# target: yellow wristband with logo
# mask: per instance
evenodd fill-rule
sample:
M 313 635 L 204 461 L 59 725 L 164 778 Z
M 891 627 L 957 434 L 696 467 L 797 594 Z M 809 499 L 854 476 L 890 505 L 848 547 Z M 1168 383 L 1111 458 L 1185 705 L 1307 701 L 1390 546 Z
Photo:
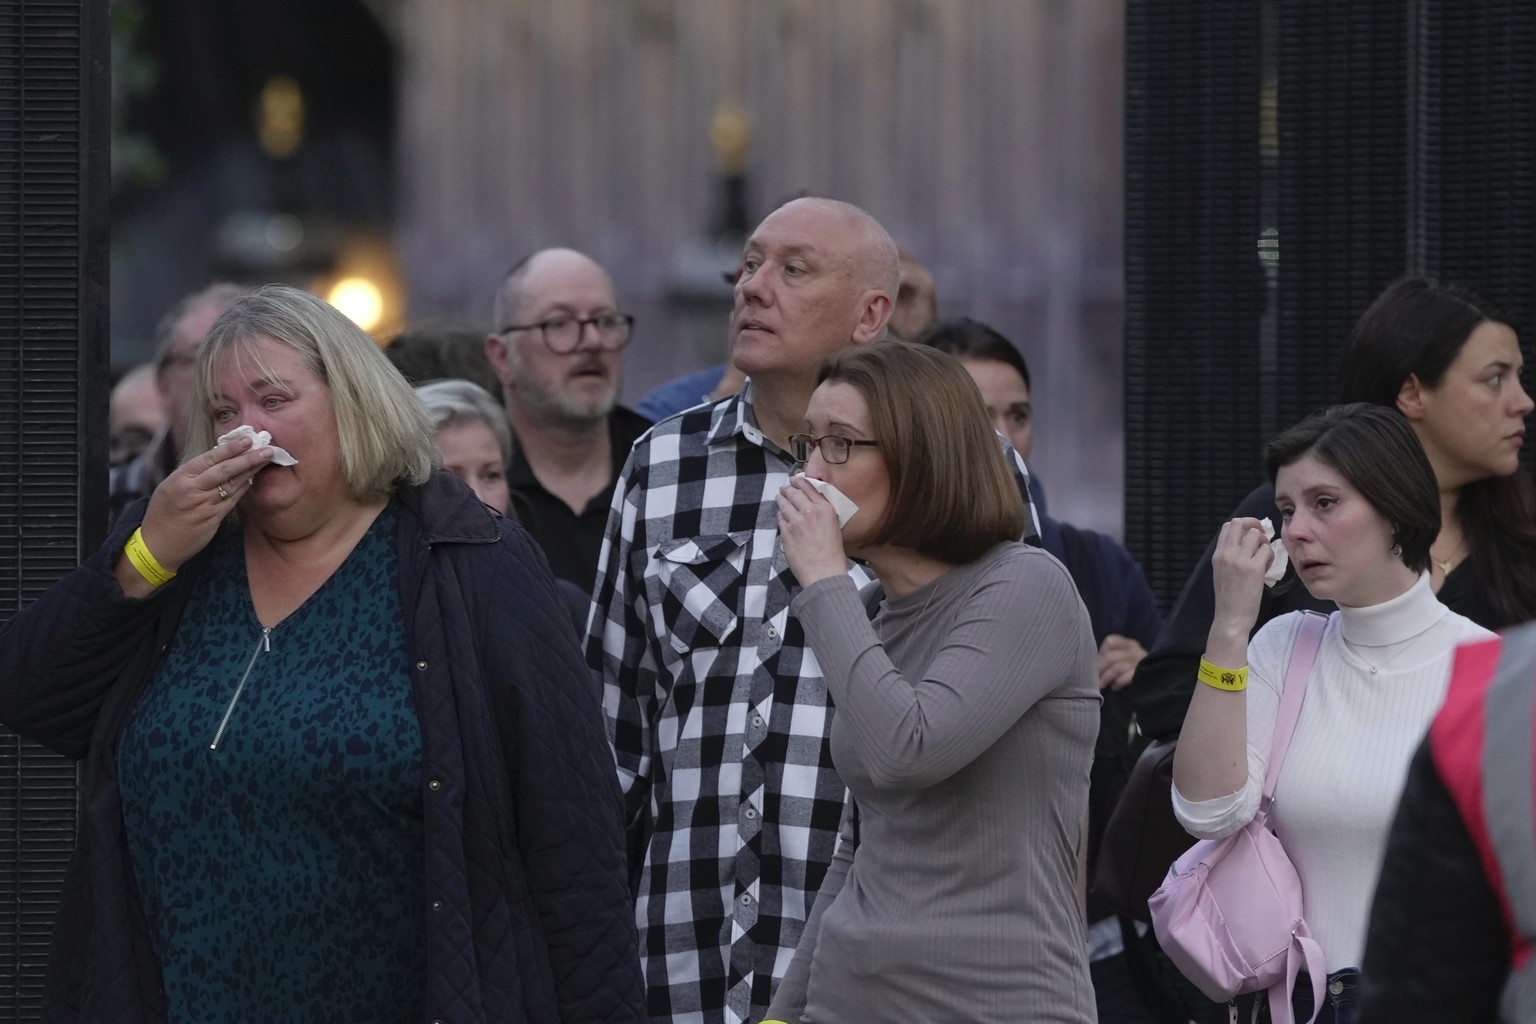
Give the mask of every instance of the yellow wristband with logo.
M 1216 666 L 1202 658 L 1199 665 L 1198 677 L 1200 682 L 1224 692 L 1238 692 L 1246 689 L 1248 676 L 1248 666 L 1235 669 L 1229 669 Z
M 141 528 L 135 530 L 125 545 L 125 553 L 130 563 L 141 576 L 154 587 L 162 586 L 175 577 L 176 573 L 164 568 L 144 544 Z

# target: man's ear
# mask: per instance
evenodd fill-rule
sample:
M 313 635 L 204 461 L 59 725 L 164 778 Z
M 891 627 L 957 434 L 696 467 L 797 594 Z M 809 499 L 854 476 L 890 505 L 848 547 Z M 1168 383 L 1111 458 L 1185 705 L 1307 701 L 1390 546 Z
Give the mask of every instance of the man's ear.
M 507 347 L 508 343 L 504 335 L 494 334 L 489 334 L 486 338 L 484 350 L 486 357 L 492 368 L 498 380 L 504 386 L 508 384 L 510 370 Z
M 1425 414 L 1424 403 L 1424 394 L 1426 389 L 1415 374 L 1410 374 L 1402 384 L 1396 399 L 1396 408 L 1412 423 L 1423 419 Z
M 852 335 L 853 344 L 864 344 L 881 339 L 885 334 L 885 330 L 893 310 L 892 298 L 882 290 L 871 290 L 865 294 L 860 316 Z

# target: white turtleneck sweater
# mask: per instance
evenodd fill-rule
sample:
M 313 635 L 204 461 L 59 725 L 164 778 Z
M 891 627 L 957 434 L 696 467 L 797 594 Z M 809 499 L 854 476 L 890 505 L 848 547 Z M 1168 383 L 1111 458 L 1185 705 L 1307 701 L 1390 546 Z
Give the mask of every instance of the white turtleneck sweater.
M 1445 696 L 1455 646 L 1493 634 L 1438 602 L 1426 573 L 1407 592 L 1384 603 L 1364 608 L 1342 608 L 1330 617 L 1309 681 L 1297 728 L 1279 776 L 1270 821 L 1300 875 L 1306 921 L 1323 951 L 1329 973 L 1361 964 L 1368 915 L 1386 839 L 1411 758 Z M 1189 832 L 1201 838 L 1219 838 L 1235 832 L 1255 816 L 1267 767 L 1287 661 L 1302 613 L 1292 613 L 1269 621 L 1250 641 L 1246 718 L 1248 775 L 1244 787 L 1231 795 L 1198 802 L 1187 800 L 1174 789 L 1174 813 Z

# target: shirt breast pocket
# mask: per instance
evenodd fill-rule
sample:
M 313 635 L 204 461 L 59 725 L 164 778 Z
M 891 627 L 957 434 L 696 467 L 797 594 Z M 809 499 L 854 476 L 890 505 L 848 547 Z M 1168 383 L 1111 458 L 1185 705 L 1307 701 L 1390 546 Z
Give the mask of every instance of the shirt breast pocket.
M 654 566 L 660 586 L 660 600 L 671 646 L 680 654 L 702 647 L 722 647 L 740 639 L 740 610 L 751 530 L 700 537 L 675 539 L 659 545 L 654 556 Z

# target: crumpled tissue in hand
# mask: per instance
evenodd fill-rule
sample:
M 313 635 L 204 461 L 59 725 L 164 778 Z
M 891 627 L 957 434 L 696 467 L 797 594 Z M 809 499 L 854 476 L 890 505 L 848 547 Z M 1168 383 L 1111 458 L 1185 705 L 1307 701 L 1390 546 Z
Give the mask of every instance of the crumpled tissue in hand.
M 1274 556 L 1265 574 L 1264 580 L 1267 587 L 1273 587 L 1284 577 L 1288 564 L 1288 554 L 1281 539 L 1276 537 L 1274 525 L 1267 517 L 1260 520 L 1266 539 L 1270 541 L 1270 546 Z
M 839 527 L 843 527 L 850 518 L 859 510 L 859 506 L 833 485 L 825 481 L 808 477 L 803 472 L 795 475 L 802 477 L 830 502 L 837 516 Z
M 292 457 L 285 449 L 271 444 L 271 436 L 269 431 L 257 431 L 249 424 L 243 424 L 217 438 L 217 444 L 221 446 L 233 440 L 247 436 L 253 441 L 252 450 L 269 447 L 273 450 L 272 463 L 281 466 L 289 466 L 296 465 L 298 460 Z

